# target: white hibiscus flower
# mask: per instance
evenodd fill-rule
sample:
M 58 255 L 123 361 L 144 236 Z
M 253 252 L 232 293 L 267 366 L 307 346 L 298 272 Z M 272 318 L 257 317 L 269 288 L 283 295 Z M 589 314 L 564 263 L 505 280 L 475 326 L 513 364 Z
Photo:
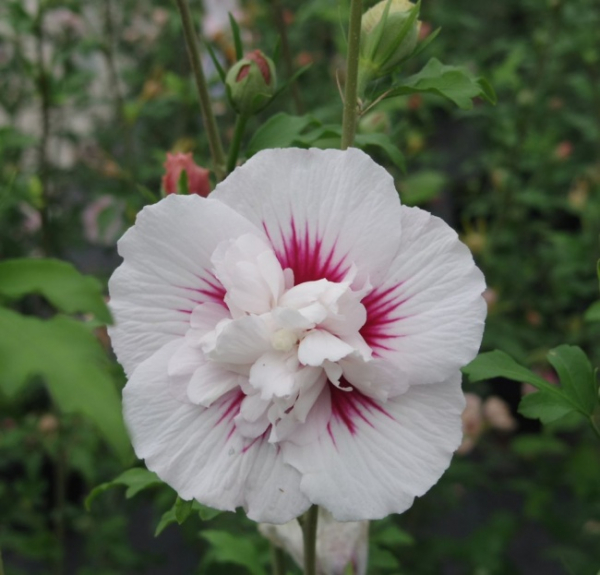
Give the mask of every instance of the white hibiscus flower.
M 447 224 L 420 209 L 401 206 L 391 176 L 361 151 L 280 149 L 260 152 L 220 183 L 208 199 L 197 196 L 170 196 L 140 213 L 136 223 L 118 243 L 124 261 L 110 280 L 111 306 L 117 322 L 110 332 L 115 351 L 129 378 L 124 391 L 124 413 L 137 455 L 184 499 L 194 499 L 220 510 L 243 506 L 251 519 L 282 524 L 303 513 L 312 504 L 322 505 L 340 521 L 374 519 L 405 510 L 439 479 L 461 441 L 461 415 L 464 405 L 459 368 L 475 357 L 481 340 L 486 307 L 481 295 L 486 284 L 470 253 Z

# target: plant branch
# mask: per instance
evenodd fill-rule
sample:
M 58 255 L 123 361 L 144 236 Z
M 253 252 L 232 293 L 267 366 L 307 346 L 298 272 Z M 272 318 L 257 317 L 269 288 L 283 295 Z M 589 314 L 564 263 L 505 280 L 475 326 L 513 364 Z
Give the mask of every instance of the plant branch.
M 208 138 L 214 171 L 218 181 L 222 180 L 225 174 L 225 167 L 226 163 L 222 145 L 210 99 L 207 83 L 201 66 L 197 36 L 195 32 L 187 0 L 176 0 L 177 5 L 180 13 L 186 45 L 198 92 L 202 117 Z
M 318 513 L 318 505 L 313 505 L 306 513 L 301 524 L 303 533 L 304 553 L 304 575 L 316 575 L 316 551 L 317 535 Z
M 348 40 L 348 49 L 343 114 L 341 148 L 343 151 L 353 145 L 356 129 L 358 110 L 358 73 L 362 7 L 362 0 L 351 0 Z

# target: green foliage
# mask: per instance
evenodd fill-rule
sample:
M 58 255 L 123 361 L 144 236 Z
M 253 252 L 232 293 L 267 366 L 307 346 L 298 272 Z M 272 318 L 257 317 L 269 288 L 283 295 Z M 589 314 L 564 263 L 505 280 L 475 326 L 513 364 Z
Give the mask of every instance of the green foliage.
M 92 503 L 98 496 L 108 490 L 117 486 L 126 486 L 125 497 L 128 499 L 133 497 L 141 491 L 151 487 L 163 484 L 156 474 L 143 468 L 134 468 L 125 471 L 111 481 L 102 484 L 95 487 L 86 498 L 85 503 L 86 508 L 89 512 Z
M 200 534 L 202 538 L 208 541 L 211 546 L 209 553 L 209 558 L 218 563 L 240 565 L 244 567 L 253 575 L 267 575 L 267 571 L 264 569 L 260 555 L 253 542 L 244 537 L 237 536 L 227 531 L 207 530 L 203 530 Z
M 476 78 L 468 70 L 463 67 L 443 65 L 438 59 L 432 58 L 419 73 L 411 76 L 395 86 L 386 93 L 386 98 L 416 93 L 429 93 L 443 97 L 457 105 L 459 108 L 467 110 L 473 107 L 472 100 L 477 97 L 481 97 L 494 104 L 497 100 L 495 93 L 489 82 L 482 78 Z
M 104 301 L 100 284 L 95 278 L 82 275 L 70 264 L 63 261 L 48 259 L 14 259 L 0 262 L 0 296 L 9 300 L 17 300 L 29 294 L 38 294 L 43 296 L 59 311 L 70 314 L 75 313 L 93 313 L 98 320 L 104 323 L 112 323 L 111 315 Z
M 130 444 L 121 415 L 120 400 L 112 378 L 108 372 L 105 353 L 89 329 L 84 325 L 67 317 L 59 316 L 46 320 L 22 316 L 12 311 L 0 308 L 0 318 L 3 328 L 0 332 L 0 385 L 4 394 L 13 395 L 34 376 L 42 376 L 56 405 L 66 413 L 82 413 L 92 420 L 123 461 L 130 461 L 132 454 Z
M 548 352 L 548 360 L 556 370 L 562 387 L 556 387 L 516 362 L 504 352 L 497 351 L 481 354 L 462 370 L 472 382 L 501 377 L 520 382 L 526 382 L 537 388 L 537 392 L 523 397 L 519 407 L 520 413 L 527 417 L 538 418 L 544 423 L 550 423 L 571 413 L 576 412 L 591 420 L 599 403 L 598 385 L 589 360 L 582 350 L 575 346 L 562 345 Z

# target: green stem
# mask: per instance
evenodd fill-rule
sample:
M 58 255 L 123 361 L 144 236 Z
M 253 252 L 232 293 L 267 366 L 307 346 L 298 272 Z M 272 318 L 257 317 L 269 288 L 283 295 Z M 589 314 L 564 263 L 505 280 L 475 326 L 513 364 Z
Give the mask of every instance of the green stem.
M 230 148 L 227 164 L 227 174 L 231 173 L 235 169 L 239 153 L 241 143 L 245 130 L 248 118 L 246 115 L 238 115 L 236 121 L 233 138 Z
M 316 575 L 316 551 L 317 535 L 318 513 L 318 505 L 313 505 L 306 513 L 303 518 L 302 525 L 304 548 L 304 575 Z
M 344 96 L 341 149 L 344 150 L 353 145 L 355 135 L 358 113 L 358 78 L 359 56 L 362 9 L 362 0 L 351 0 L 348 40 L 348 49 L 346 75 L 346 82 Z
M 285 575 L 285 552 L 280 548 L 271 543 L 271 553 L 272 571 L 272 575 Z
M 180 13 L 186 45 L 198 92 L 202 117 L 208 138 L 214 171 L 218 181 L 222 180 L 225 175 L 224 171 L 226 163 L 222 145 L 211 103 L 207 84 L 200 61 L 198 43 L 187 0 L 176 0 L 177 5 Z
M 598 414 L 594 413 L 590 418 L 590 422 L 595 433 L 600 440 L 600 409 Z

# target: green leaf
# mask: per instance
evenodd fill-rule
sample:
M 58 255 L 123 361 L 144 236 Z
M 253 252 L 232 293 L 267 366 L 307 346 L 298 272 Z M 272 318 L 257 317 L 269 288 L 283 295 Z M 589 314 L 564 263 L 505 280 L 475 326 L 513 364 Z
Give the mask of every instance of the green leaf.
M 243 51 L 240 30 L 239 26 L 237 22 L 233 16 L 231 12 L 228 12 L 229 20 L 233 36 L 236 54 L 236 60 L 241 60 L 243 57 Z
M 144 468 L 135 468 L 127 470 L 111 481 L 96 486 L 90 493 L 85 501 L 86 508 L 89 512 L 92 503 L 99 495 L 112 488 L 119 486 L 126 486 L 125 496 L 128 500 L 141 491 L 154 486 L 163 484 L 156 474 Z
M 214 556 L 216 562 L 240 565 L 247 568 L 252 575 L 267 575 L 267 574 L 262 564 L 258 550 L 251 540 L 241 536 L 236 536 L 226 531 L 208 530 L 204 530 L 199 534 L 211 544 L 211 551 Z
M 204 521 L 208 521 L 219 515 L 224 511 L 211 508 L 204 505 L 194 500 L 192 508 L 193 508 L 193 511 L 198 512 L 200 518 Z
M 574 408 L 563 396 L 550 394 L 546 392 L 539 391 L 522 397 L 518 409 L 519 413 L 525 417 L 533 419 L 539 419 L 542 423 L 547 424 L 559 419 L 574 411 Z
M 205 40 L 203 43 L 206 48 L 222 82 L 225 83 L 226 73 L 218 59 L 214 51 L 209 42 Z
M 183 500 L 179 497 L 178 497 L 174 506 L 175 510 L 175 516 L 176 520 L 179 525 L 183 524 L 189 517 L 192 512 L 193 500 L 187 501 Z
M 430 170 L 424 170 L 403 179 L 400 185 L 400 196 L 403 204 L 410 206 L 421 205 L 437 197 L 441 192 L 447 181 L 446 175 L 441 172 Z
M 522 457 L 533 457 L 549 455 L 562 455 L 567 453 L 569 448 L 566 443 L 552 435 L 535 433 L 537 434 L 526 434 L 516 436 L 511 442 L 511 451 Z
M 46 298 L 57 310 L 67 313 L 92 313 L 101 321 L 108 324 L 112 323 L 112 318 L 103 298 L 100 284 L 95 278 L 82 275 L 69 263 L 52 259 L 12 259 L 0 263 L 0 295 L 12 300 L 16 300 L 28 294 L 39 294 Z
M 172 507 L 162 515 L 157 526 L 155 530 L 154 536 L 156 537 L 160 535 L 164 530 L 168 526 L 172 524 L 177 522 L 176 511 L 175 505 Z
M 278 113 L 267 120 L 254 134 L 247 147 L 247 156 L 250 157 L 262 149 L 282 147 L 283 148 L 291 146 L 296 138 L 308 127 L 320 124 L 316 119 L 309 115 L 299 116 L 294 116 L 283 113 Z
M 591 364 L 584 352 L 577 346 L 562 345 L 548 352 L 548 359 L 558 374 L 563 392 L 574 403 L 578 406 L 583 413 L 591 415 L 598 401 L 595 378 Z
M 123 461 L 130 461 L 132 457 L 131 447 L 122 417 L 120 397 L 107 368 L 107 359 L 104 351 L 95 337 L 82 323 L 64 316 L 56 316 L 49 320 L 25 317 L 9 310 L 0 308 L 0 389 L 10 397 L 33 376 L 42 376 L 57 406 L 66 413 L 78 412 L 92 420 Z
M 600 301 L 597 301 L 590 306 L 586 311 L 584 315 L 584 320 L 587 322 L 596 322 L 600 321 Z
M 387 93 L 386 98 L 416 93 L 431 93 L 446 98 L 462 109 L 472 109 L 472 99 L 476 97 L 482 97 L 494 104 L 496 97 L 489 82 L 474 76 L 466 68 L 455 66 L 445 66 L 437 58 L 432 58 L 420 72 L 408 78 L 403 82 L 393 88 Z
M 406 165 L 404 156 L 388 135 L 381 133 L 377 133 L 373 134 L 357 134 L 355 138 L 355 145 L 360 148 L 365 148 L 369 146 L 373 146 L 382 150 L 396 166 L 400 168 L 402 172 L 406 172 Z
M 506 353 L 498 350 L 490 352 L 482 353 L 461 370 L 468 377 L 471 382 L 475 382 L 498 377 L 502 377 L 519 382 L 524 382 L 529 383 L 538 389 L 553 391 L 558 391 L 551 384 L 541 377 L 535 374 L 528 369 L 520 365 Z

